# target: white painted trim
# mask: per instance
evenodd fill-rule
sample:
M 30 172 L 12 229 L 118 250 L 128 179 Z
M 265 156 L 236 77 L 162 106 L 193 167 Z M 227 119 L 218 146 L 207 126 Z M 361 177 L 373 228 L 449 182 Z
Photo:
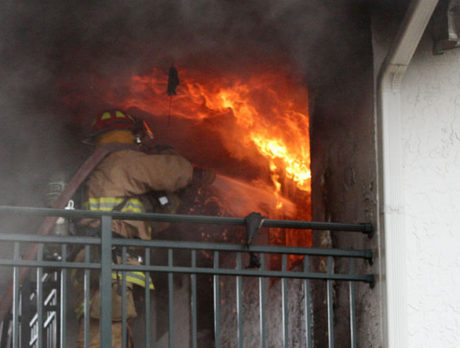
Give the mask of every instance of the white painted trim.
M 413 0 L 407 11 L 399 32 L 393 45 L 384 61 L 379 74 L 377 89 L 378 143 L 379 207 L 379 243 L 381 263 L 380 280 L 384 314 L 384 346 L 391 348 L 408 347 L 408 336 L 406 251 L 406 240 L 402 169 L 401 122 L 401 111 L 400 90 L 402 79 L 432 14 L 439 0 Z

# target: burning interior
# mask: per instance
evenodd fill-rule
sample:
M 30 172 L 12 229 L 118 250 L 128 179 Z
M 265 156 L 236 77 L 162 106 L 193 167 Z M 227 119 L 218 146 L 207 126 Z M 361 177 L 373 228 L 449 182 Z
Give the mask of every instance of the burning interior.
M 111 89 L 108 81 L 98 81 L 98 85 L 91 86 L 98 91 L 98 99 L 109 105 L 117 105 L 146 120 L 155 131 L 156 142 L 160 144 L 173 144 L 176 150 L 197 165 L 207 168 L 213 168 L 217 173 L 217 179 L 207 192 L 200 192 L 202 203 L 197 206 L 197 198 L 182 208 L 182 212 L 206 215 L 245 216 L 255 210 L 268 217 L 280 219 L 311 220 L 311 186 L 308 99 L 307 89 L 302 82 L 282 70 L 257 69 L 248 68 L 238 72 L 227 71 L 199 70 L 177 66 L 181 83 L 173 95 L 167 95 L 168 73 L 155 66 L 143 75 L 133 75 L 124 87 L 118 85 Z M 268 237 L 270 243 L 276 245 L 311 246 L 311 232 L 293 230 L 283 233 L 273 230 Z M 69 108 L 79 104 L 88 97 L 82 94 L 76 95 L 71 86 L 63 86 L 62 91 Z M 229 235 L 224 233 L 221 237 L 204 233 L 199 238 L 228 240 Z
M 16 178 L 13 191 L 3 186 L 2 195 L 4 203 L 14 205 L 37 205 L 29 202 L 42 202 L 50 172 L 63 170 L 72 173 L 90 150 L 78 142 L 98 111 L 117 106 L 146 121 L 154 131 L 157 143 L 170 145 L 196 165 L 216 170 L 218 177 L 212 187 L 197 193 L 184 207 L 184 213 L 208 215 L 245 216 L 255 210 L 273 219 L 332 221 L 375 222 L 375 157 L 372 60 L 369 1 L 254 1 L 201 1 L 196 2 L 144 1 L 113 4 L 108 8 L 103 2 L 4 3 L 3 35 L 7 45 L 3 50 L 2 75 L 5 82 L 2 101 L 9 112 L 6 118 L 9 130 L 23 120 L 21 140 L 10 139 L 12 132 L 2 131 L 6 144 L 0 158 L 11 165 L 2 175 L 33 170 L 33 174 Z M 280 231 L 271 228 L 264 242 L 274 245 L 360 248 L 365 244 L 360 237 L 341 237 L 327 231 L 317 235 L 301 230 Z M 240 232 L 203 227 L 198 232 L 180 227 L 173 237 L 217 241 L 237 241 L 243 238 Z M 168 72 L 172 64 L 177 68 L 180 81 L 175 94 L 167 94 Z M 373 325 L 377 316 L 373 304 L 371 310 L 361 316 L 363 325 Z M 337 288 L 336 314 L 340 314 L 345 293 Z M 366 304 L 370 295 L 364 288 L 359 299 Z M 33 232 L 32 225 L 15 221 L 17 225 Z M 279 260 L 272 258 L 271 267 L 279 268 Z M 290 259 L 290 267 L 295 267 L 297 259 Z M 20 160 L 12 155 L 20 151 Z M 366 315 L 373 317 L 367 324 Z

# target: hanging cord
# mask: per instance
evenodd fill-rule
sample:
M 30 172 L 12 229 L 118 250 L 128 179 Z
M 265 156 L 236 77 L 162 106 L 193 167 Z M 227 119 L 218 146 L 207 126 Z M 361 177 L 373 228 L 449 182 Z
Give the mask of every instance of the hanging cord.
M 167 93 L 170 99 L 169 102 L 168 121 L 167 126 L 169 130 L 171 118 L 172 104 L 173 96 L 177 94 L 176 89 L 180 82 L 177 69 L 175 67 L 173 63 L 169 69 Z

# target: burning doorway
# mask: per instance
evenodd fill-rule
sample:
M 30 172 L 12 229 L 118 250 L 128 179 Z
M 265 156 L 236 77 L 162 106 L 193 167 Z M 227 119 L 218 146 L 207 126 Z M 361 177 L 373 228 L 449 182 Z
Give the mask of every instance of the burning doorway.
M 110 89 L 108 81 L 99 81 L 96 90 L 101 92 L 98 99 L 109 105 L 118 105 L 148 122 L 155 133 L 158 144 L 173 144 L 176 150 L 200 166 L 214 168 L 219 176 L 212 186 L 204 192 L 200 192 L 181 213 L 204 215 L 245 216 L 254 211 L 260 211 L 265 217 L 280 219 L 311 220 L 311 187 L 309 139 L 308 92 L 303 81 L 287 72 L 264 69 L 250 69 L 242 73 L 220 72 L 177 66 L 181 82 L 173 96 L 167 96 L 168 69 L 153 68 L 143 75 L 133 75 L 124 86 Z M 201 240 L 215 242 L 245 243 L 243 229 L 200 227 L 192 229 L 188 226 L 182 229 L 171 229 L 155 237 L 159 239 Z M 298 246 L 311 246 L 311 232 L 303 230 L 284 230 L 270 229 L 268 235 L 260 235 L 264 244 Z M 213 294 L 209 292 L 209 277 L 198 280 L 200 292 L 198 331 L 212 333 L 212 304 Z M 161 317 L 168 309 L 161 306 L 167 304 L 167 279 L 157 274 L 154 279 L 156 285 L 154 312 L 151 317 Z M 168 327 L 160 320 L 156 320 L 155 339 L 160 339 L 166 335 Z M 270 268 L 281 269 L 281 256 L 275 255 L 269 259 Z M 65 98 L 71 110 L 76 97 L 69 88 Z M 187 292 L 187 280 L 178 281 L 176 292 Z M 289 267 L 294 267 L 303 258 L 290 256 Z M 163 257 L 157 254 L 153 258 Z
M 98 88 L 102 92 L 100 98 L 106 104 L 122 107 L 148 122 L 154 130 L 156 141 L 160 144 L 172 144 L 179 152 L 199 166 L 216 169 L 218 175 L 212 195 L 217 203 L 220 215 L 245 216 L 255 210 L 270 218 L 306 220 L 311 220 L 311 185 L 308 106 L 308 93 L 304 83 L 287 72 L 258 68 L 237 72 L 216 72 L 211 69 L 203 70 L 178 67 L 181 82 L 177 88 L 176 95 L 167 95 L 168 70 L 154 67 L 145 74 L 132 76 L 124 87 L 103 89 L 108 83 L 104 80 Z M 270 244 L 296 246 L 311 246 L 311 232 L 292 230 L 285 234 L 273 230 L 269 237 Z M 69 106 L 76 99 L 70 92 L 66 96 Z M 201 214 L 212 214 L 216 212 L 201 210 Z M 225 235 L 216 239 L 225 240 L 229 237 Z M 198 212 L 192 207 L 189 213 Z

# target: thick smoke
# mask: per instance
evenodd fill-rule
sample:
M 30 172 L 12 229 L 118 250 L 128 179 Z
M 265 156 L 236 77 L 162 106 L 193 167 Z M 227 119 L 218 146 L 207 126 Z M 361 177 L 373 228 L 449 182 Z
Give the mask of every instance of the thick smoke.
M 140 1 L 34 1 L 16 0 L 0 2 L 0 103 L 2 113 L 0 131 L 2 142 L 0 149 L 1 172 L 0 179 L 0 203 L 12 205 L 44 206 L 48 179 L 62 172 L 68 176 L 75 171 L 90 150 L 80 144 L 79 139 L 84 130 L 97 111 L 105 107 L 100 90 L 106 88 L 123 95 L 125 84 L 132 75 L 151 71 L 154 66 L 166 71 L 172 63 L 212 74 L 227 71 L 246 73 L 259 64 L 275 70 L 280 69 L 298 75 L 310 89 L 319 90 L 323 85 L 332 88 L 339 84 L 345 70 L 354 64 L 350 40 L 359 41 L 363 24 L 358 20 L 366 6 L 366 1 L 326 0 L 277 0 L 239 1 L 222 0 Z M 72 106 L 64 102 L 70 95 L 73 100 Z
M 7 0 L 0 2 L 0 99 L 1 113 L 0 134 L 2 145 L 0 149 L 0 205 L 45 206 L 47 183 L 50 178 L 61 173 L 70 176 L 90 151 L 78 142 L 82 131 L 98 110 L 106 106 L 101 98 L 101 80 L 111 90 L 117 90 L 122 95 L 127 80 L 133 75 L 151 71 L 154 66 L 167 70 L 172 63 L 212 73 L 227 70 L 244 73 L 251 67 L 261 64 L 275 70 L 282 69 L 299 76 L 310 89 L 339 84 L 345 70 L 355 66 L 350 41 L 359 41 L 363 24 L 356 20 L 365 9 L 367 1 L 327 0 L 234 0 L 197 0 L 119 1 Z M 37 222 L 20 218 L 3 222 L 1 233 L 35 232 Z M 75 100 L 71 108 L 65 101 L 69 92 Z M 0 250 L 0 255 L 5 255 L 5 250 Z M 79 102 L 78 95 L 85 96 Z
M 3 16 L 7 17 L 3 24 L 7 44 L 5 59 L 18 68 L 28 78 L 32 73 L 44 82 L 67 82 L 79 88 L 91 88 L 98 76 L 118 86 L 134 73 L 141 73 L 157 66 L 167 69 L 172 62 L 201 69 L 231 69 L 244 71 L 255 62 L 266 61 L 276 69 L 279 65 L 289 66 L 291 71 L 303 75 L 312 81 L 318 81 L 331 75 L 331 70 L 340 69 L 340 60 L 349 45 L 346 33 L 353 29 L 350 23 L 349 10 L 337 1 L 270 0 L 258 1 L 222 1 L 200 0 L 196 1 L 74 1 L 70 2 L 54 1 L 27 2 L 21 1 L 4 4 Z
M 172 62 L 179 66 L 186 66 L 205 71 L 229 70 L 247 72 L 248 68 L 260 63 L 273 69 L 286 69 L 300 76 L 310 86 L 325 84 L 339 77 L 346 57 L 350 55 L 348 41 L 359 33 L 358 26 L 352 18 L 353 11 L 361 11 L 365 1 L 354 1 L 352 6 L 340 1 L 310 0 L 216 1 L 212 0 L 182 1 L 3 1 L 0 5 L 1 20 L 0 25 L 0 74 L 2 82 L 0 89 L 0 101 L 2 108 L 1 134 L 3 145 L 0 151 L 2 166 L 1 203 L 37 205 L 43 178 L 49 176 L 51 170 L 65 166 L 73 169 L 84 153 L 77 141 L 78 133 L 104 104 L 100 97 L 100 81 L 122 94 L 126 81 L 133 75 L 149 71 L 155 66 L 166 70 Z M 85 95 L 85 101 L 75 103 L 72 108 L 62 102 L 70 91 L 74 96 Z

